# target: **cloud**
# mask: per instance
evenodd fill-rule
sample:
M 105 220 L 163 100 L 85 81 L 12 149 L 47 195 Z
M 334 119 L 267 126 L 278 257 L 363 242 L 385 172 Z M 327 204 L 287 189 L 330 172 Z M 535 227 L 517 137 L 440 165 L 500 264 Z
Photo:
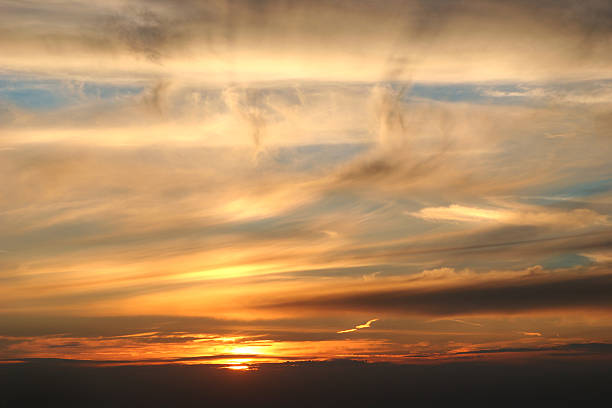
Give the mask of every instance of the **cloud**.
M 557 209 L 544 210 L 536 207 L 520 206 L 516 209 L 502 208 L 495 209 L 487 208 L 469 207 L 453 204 L 447 207 L 429 207 L 409 214 L 426 220 L 434 220 L 465 222 L 495 222 L 507 224 L 528 225 L 565 225 L 579 227 L 583 227 L 591 225 L 608 225 L 609 223 L 607 215 L 603 215 L 588 209 L 574 209 L 570 211 L 561 211 Z
M 163 319 L 120 320 L 103 342 L 134 346 L 151 343 L 151 352 L 164 354 L 163 343 L 198 348 L 209 340 L 197 335 L 233 335 L 299 343 L 281 345 L 288 350 L 320 348 L 323 355 L 355 352 L 365 356 L 422 352 L 416 344 L 425 341 L 441 354 L 450 340 L 525 341 L 544 341 L 537 336 L 520 336 L 527 327 L 542 333 L 563 333 L 549 311 L 570 310 L 568 315 L 604 321 L 611 244 L 609 170 L 610 100 L 610 3 L 603 1 L 475 2 L 390 0 L 382 3 L 369 1 L 215 0 L 210 2 L 153 0 L 23 2 L 0 0 L 0 225 L 0 305 L 8 314 L 37 313 L 37 324 L 63 339 L 47 338 L 30 346 L 58 353 L 101 346 L 71 337 L 57 329 L 77 314 L 139 315 L 168 313 Z M 396 315 L 396 326 L 385 316 L 385 330 L 370 330 L 363 344 L 337 337 L 336 329 L 369 317 L 365 313 Z M 570 323 L 574 338 L 595 339 L 610 335 L 606 321 L 599 326 L 583 321 Z M 244 316 L 264 322 L 202 320 L 198 325 L 186 317 L 205 312 L 219 319 Z M 332 320 L 317 324 L 303 319 L 323 310 Z M 157 328 L 173 318 L 172 332 L 186 331 L 184 336 Z M 485 314 L 474 324 L 455 316 Z M 52 313 L 65 316 L 48 324 L 40 316 Z M 366 329 L 372 321 L 343 332 Z M 553 263 L 567 269 L 546 270 Z M 156 332 L 158 336 L 126 336 Z
M 499 221 L 512 217 L 507 211 L 487 209 L 472 207 L 467 207 L 453 204 L 448 207 L 434 207 L 424 208 L 415 213 L 411 213 L 410 215 L 428 220 L 444 220 L 470 222 L 487 221 Z
M 546 352 L 568 352 L 578 354 L 607 354 L 612 353 L 612 344 L 606 343 L 592 342 L 594 343 L 575 343 L 563 345 L 543 347 L 515 347 L 491 349 L 485 349 L 455 352 L 455 354 L 484 354 L 505 353 Z
M 307 308 L 315 310 L 354 311 L 363 311 L 370 310 L 411 315 L 452 316 L 545 312 L 555 310 L 610 310 L 612 303 L 608 295 L 612 287 L 612 275 L 608 272 L 586 274 L 567 273 L 563 274 L 544 274 L 539 276 L 519 275 L 509 278 L 498 278 L 495 274 L 487 279 L 474 279 L 448 280 L 432 285 L 412 285 L 395 283 L 394 287 L 341 293 L 273 304 L 267 307 L 282 308 Z
M 261 106 L 260 97 L 257 90 L 246 89 L 241 92 L 232 88 L 224 89 L 223 98 L 228 107 L 242 119 L 247 124 L 248 132 L 253 144 L 256 156 L 260 153 L 263 145 L 263 140 L 266 128 L 266 120 L 264 111 L 264 107 Z
M 354 328 L 345 330 L 338 331 L 337 333 L 340 334 L 357 331 L 358 330 L 366 328 L 370 328 L 372 323 L 373 323 L 379 320 L 380 319 L 374 318 L 376 319 L 372 319 L 363 324 L 355 326 Z
M 165 45 L 169 40 L 168 36 L 170 29 L 169 21 L 164 21 L 162 17 L 150 10 L 145 8 L 138 9 L 134 8 L 126 8 L 114 15 L 108 17 L 106 22 L 109 31 L 117 36 L 117 40 L 125 44 L 130 50 L 143 55 L 154 62 L 159 62 L 162 57 L 162 51 Z
M 152 87 L 147 93 L 142 96 L 142 101 L 145 106 L 150 109 L 155 113 L 160 115 L 164 112 L 165 108 L 168 90 L 170 83 L 166 81 L 160 81 Z
M 553 84 L 538 84 L 522 85 L 510 90 L 497 89 L 495 88 L 482 90 L 484 95 L 496 98 L 522 98 L 524 102 L 535 101 L 548 103 L 578 105 L 596 104 L 609 105 L 612 101 L 612 88 L 609 80 L 596 81 L 564 82 Z
M 57 75 L 70 71 L 89 76 L 92 69 L 109 77 L 119 77 L 127 75 L 148 76 L 170 71 L 194 78 L 203 76 L 211 80 L 255 81 L 264 79 L 375 80 L 385 79 L 438 81 L 530 79 L 557 77 L 606 77 L 611 62 L 608 52 L 610 6 L 602 1 L 539 3 L 516 1 L 502 5 L 479 1 L 459 4 L 446 1 L 423 2 L 407 0 L 394 0 L 381 5 L 363 1 L 311 2 L 308 8 L 296 1 L 265 0 L 217 1 L 213 2 L 119 1 L 95 4 L 81 1 L 49 5 L 21 4 L 4 0 L 0 51 L 2 65 L 11 69 L 31 70 Z

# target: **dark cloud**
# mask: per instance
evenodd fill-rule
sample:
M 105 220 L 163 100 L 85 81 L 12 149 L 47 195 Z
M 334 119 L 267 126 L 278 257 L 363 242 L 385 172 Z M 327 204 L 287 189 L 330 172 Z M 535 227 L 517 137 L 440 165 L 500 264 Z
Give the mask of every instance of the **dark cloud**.
M 77 348 L 83 346 L 83 343 L 75 341 L 73 341 L 69 342 L 60 344 L 50 344 L 45 347 L 54 348 Z
M 151 60 L 156 62 L 160 60 L 162 56 L 162 48 L 168 40 L 168 23 L 164 21 L 162 17 L 147 9 L 135 9 L 129 8 L 124 13 L 109 18 L 108 25 L 109 32 L 116 34 L 118 39 L 126 44 L 130 50 L 144 55 Z
M 486 349 L 458 352 L 454 354 L 460 355 L 481 354 L 512 353 L 537 352 L 570 352 L 582 354 L 612 354 L 612 344 L 608 343 L 595 343 L 575 343 L 557 346 L 535 347 L 514 347 L 491 349 Z
M 485 314 L 508 314 L 579 309 L 608 310 L 612 308 L 612 274 L 608 273 L 593 275 L 567 275 L 544 274 L 540 276 L 522 276 L 511 279 L 499 279 L 482 282 L 476 280 L 469 283 L 463 282 L 439 286 L 386 289 L 308 298 L 304 300 L 284 302 L 267 306 L 277 308 L 298 308 L 343 311 L 347 310 L 377 312 L 389 312 L 420 315 L 443 316 Z

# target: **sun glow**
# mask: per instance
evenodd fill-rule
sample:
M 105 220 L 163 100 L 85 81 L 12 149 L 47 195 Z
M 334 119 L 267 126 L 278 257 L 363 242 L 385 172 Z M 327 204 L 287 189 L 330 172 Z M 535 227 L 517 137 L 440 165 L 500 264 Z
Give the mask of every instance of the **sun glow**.
M 238 358 L 234 359 L 222 359 L 217 363 L 226 364 L 219 368 L 240 371 L 256 370 L 257 368 L 248 364 L 253 362 L 253 359 L 249 358 Z
M 220 368 L 227 369 L 237 371 L 244 371 L 255 370 L 256 368 L 246 365 L 232 365 L 228 366 L 225 366 Z
M 247 354 L 251 354 L 255 355 L 260 354 L 264 350 L 261 350 L 262 346 L 242 346 L 238 347 L 233 347 L 228 351 L 233 354 L 238 354 L 242 355 Z

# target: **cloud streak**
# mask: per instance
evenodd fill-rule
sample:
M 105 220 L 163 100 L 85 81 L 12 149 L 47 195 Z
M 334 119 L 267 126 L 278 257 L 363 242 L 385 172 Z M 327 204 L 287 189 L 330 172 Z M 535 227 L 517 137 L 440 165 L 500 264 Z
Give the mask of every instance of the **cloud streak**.
M 347 333 L 356 331 L 362 329 L 366 328 L 370 328 L 372 323 L 373 323 L 379 320 L 380 319 L 375 318 L 375 319 L 368 320 L 366 323 L 359 325 L 358 325 L 351 329 L 342 330 L 337 332 L 339 334 Z
M 411 287 L 360 291 L 359 293 L 344 293 L 276 304 L 268 307 L 289 308 L 310 308 L 318 310 L 357 311 L 374 310 L 372 311 L 431 316 L 454 316 L 500 314 L 515 314 L 539 312 L 548 312 L 556 310 L 592 310 L 609 311 L 612 305 L 608 295 L 612 287 L 612 275 L 608 272 L 583 276 L 573 274 L 557 276 L 547 274 L 531 277 L 524 275 L 508 279 L 497 279 L 493 278 L 482 281 L 475 279 L 471 281 L 459 280 L 448 284 L 422 285 Z

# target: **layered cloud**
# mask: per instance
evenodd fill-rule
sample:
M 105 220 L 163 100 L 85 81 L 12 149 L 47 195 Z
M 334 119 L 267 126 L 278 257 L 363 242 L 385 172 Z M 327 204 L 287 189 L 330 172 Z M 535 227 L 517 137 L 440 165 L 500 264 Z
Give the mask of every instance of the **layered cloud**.
M 438 316 L 453 316 L 547 312 L 557 310 L 569 311 L 576 310 L 598 310 L 608 314 L 612 304 L 609 298 L 612 282 L 610 271 L 546 273 L 539 268 L 533 268 L 524 273 L 505 274 L 491 273 L 482 275 L 466 273 L 455 274 L 453 270 L 426 272 L 421 275 L 403 282 L 398 280 L 392 281 L 392 288 L 381 282 L 379 288 L 360 289 L 279 304 L 273 307 L 312 308 L 337 311 L 350 310 L 397 313 Z
M 611 7 L 604 1 L 534 3 L 523 1 L 501 4 L 480 1 L 460 4 L 446 0 L 429 2 L 395 0 L 382 5 L 364 1 L 310 2 L 307 7 L 299 1 L 245 1 L 179 2 L 111 1 L 93 4 L 89 2 L 58 2 L 37 4 L 3 1 L 2 64 L 11 70 L 26 70 L 88 76 L 92 74 L 121 79 L 136 73 L 140 76 L 177 75 L 211 81 L 285 79 L 349 80 L 412 79 L 441 81 L 512 79 L 589 76 L 604 77 L 610 68 L 608 19 Z
M 611 98 L 611 6 L 605 1 L 527 2 L 371 1 L 193 1 L 137 0 L 24 2 L 0 0 L 0 305 L 1 355 L 7 358 L 30 356 L 129 359 L 151 359 L 257 355 L 303 358 L 350 357 L 388 359 L 492 350 L 564 350 L 576 344 L 606 344 L 612 341 L 610 323 L 610 248 L 612 244 Z
M 503 208 L 499 209 L 492 209 L 472 207 L 468 207 L 454 204 L 447 207 L 432 207 L 424 208 L 410 215 L 428 220 L 466 222 L 495 222 L 503 224 L 530 225 L 545 225 L 581 227 L 593 225 L 608 225 L 609 222 L 606 215 L 599 214 L 589 209 L 576 209 L 569 211 L 559 211 L 557 210 L 541 212 L 537 209 L 521 206 L 515 210 Z

